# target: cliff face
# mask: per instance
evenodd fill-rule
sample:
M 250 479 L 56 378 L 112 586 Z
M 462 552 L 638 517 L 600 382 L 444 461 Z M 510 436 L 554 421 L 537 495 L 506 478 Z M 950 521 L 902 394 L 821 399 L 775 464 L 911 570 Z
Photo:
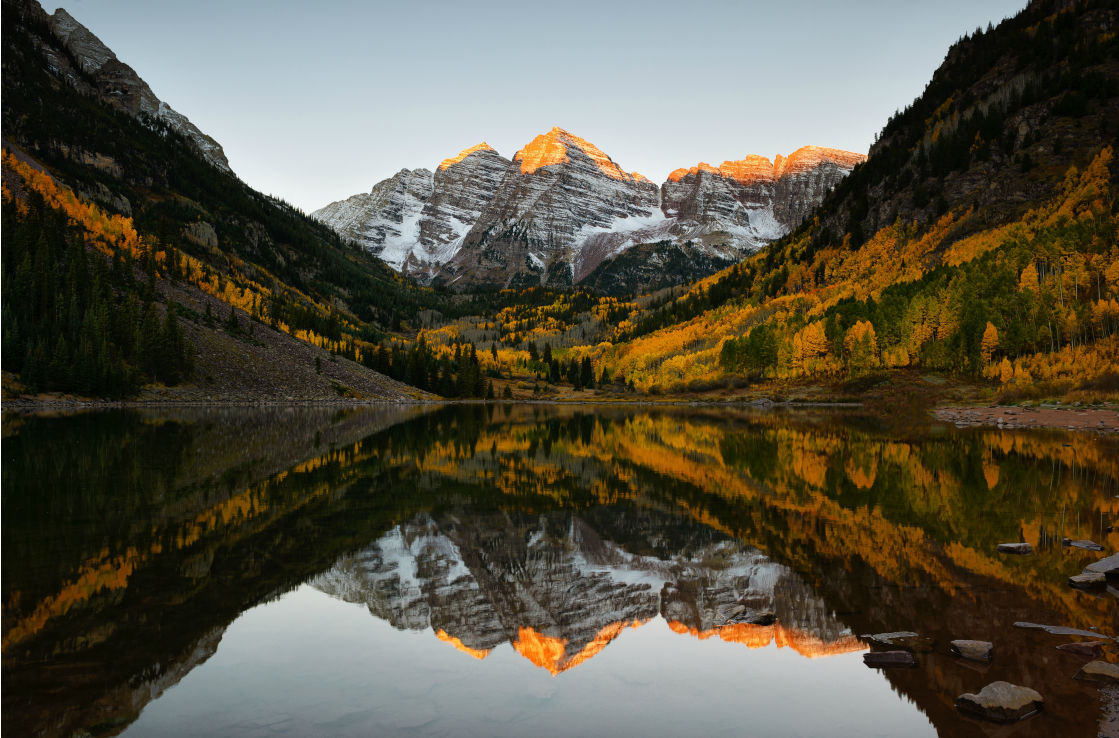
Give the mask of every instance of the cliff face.
M 43 14 L 53 32 L 74 56 L 85 74 L 93 79 L 97 94 L 106 101 L 135 117 L 142 113 L 165 122 L 170 128 L 185 137 L 203 158 L 224 172 L 232 174 L 227 158 L 220 144 L 197 128 L 187 117 L 177 112 L 156 96 L 149 86 L 131 67 L 124 63 L 97 37 L 62 8 L 58 8 L 51 16 Z M 66 75 L 79 86 L 87 85 L 78 75 Z M 69 65 L 65 59 L 56 59 L 59 65 Z
M 823 200 L 824 196 L 852 171 L 856 165 L 866 161 L 866 155 L 814 146 L 806 146 L 794 152 L 786 159 L 778 156 L 775 165 L 775 183 L 773 201 L 774 218 L 788 230 L 795 229 Z
M 365 605 L 373 615 L 402 630 L 432 630 L 436 636 L 475 658 L 485 658 L 491 650 L 506 642 L 527 659 L 555 674 L 571 669 L 598 653 L 628 627 L 637 627 L 659 616 L 676 632 L 707 637 L 712 634 L 758 648 L 775 640 L 810 656 L 862 649 L 855 637 L 830 615 L 823 601 L 789 569 L 734 541 L 711 539 L 675 552 L 668 560 L 636 555 L 601 537 L 587 520 L 561 514 L 514 518 L 459 513 L 437 521 L 423 515 L 397 527 L 358 554 L 348 557 L 311 582 L 315 588 L 344 600 Z M 618 510 L 609 515 L 611 528 L 637 532 L 641 523 Z
M 336 229 L 341 235 L 356 241 L 398 271 L 424 277 L 454 256 L 461 246 L 463 238 L 492 199 L 510 162 L 483 142 L 443 161 L 434 173 L 426 169 L 402 170 L 393 177 L 376 184 L 370 193 L 356 195 L 346 200 L 331 203 L 311 215 Z
M 801 223 L 811 210 L 821 203 L 824 196 L 858 164 L 866 159 L 865 155 L 807 145 L 786 158 L 778 154 L 773 164 L 768 158 L 752 155 L 740 161 L 726 161 L 717 169 L 705 163 L 672 172 L 662 188 L 664 215 L 676 218 L 682 224 L 694 224 L 710 233 L 723 232 L 747 245 L 760 245 L 784 235 Z

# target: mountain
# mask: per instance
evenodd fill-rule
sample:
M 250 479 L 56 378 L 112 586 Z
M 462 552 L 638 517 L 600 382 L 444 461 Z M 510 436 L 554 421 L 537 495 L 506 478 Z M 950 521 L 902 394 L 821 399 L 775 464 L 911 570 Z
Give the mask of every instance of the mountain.
M 420 291 L 378 259 L 286 203 L 253 190 L 232 174 L 220 146 L 157 98 L 148 85 L 93 34 L 62 9 L 49 16 L 35 0 L 4 0 L 2 98 L 4 243 L 3 256 L 3 369 L 20 374 L 24 390 L 73 392 L 81 396 L 244 401 L 356 398 L 402 399 L 415 393 L 367 367 L 386 330 L 438 302 L 432 291 Z
M 330 225 L 344 236 L 357 242 L 398 271 L 413 275 L 430 277 L 433 269 L 446 262 L 458 251 L 466 234 L 495 195 L 510 162 L 483 142 L 443 161 L 434 173 L 426 169 L 402 170 L 394 176 L 375 185 L 370 193 L 356 195 L 343 201 L 332 203 L 312 213 L 312 217 Z
M 220 144 L 197 128 L 187 117 L 177 112 L 157 97 L 146 82 L 129 66 L 119 60 L 113 52 L 63 8 L 58 8 L 49 20 L 49 27 L 70 52 L 92 84 L 84 84 L 70 67 L 69 60 L 57 54 L 50 58 L 58 73 L 70 78 L 72 84 L 89 93 L 95 91 L 104 100 L 136 118 L 141 114 L 162 120 L 173 130 L 188 140 L 203 158 L 220 170 L 232 174 L 227 158 Z
M 558 127 L 535 138 L 508 163 L 483 143 L 443 163 L 434 175 L 426 169 L 404 170 L 365 193 L 321 208 L 312 215 L 365 246 L 395 269 L 463 289 L 475 285 L 528 286 L 539 284 L 562 287 L 583 281 L 604 263 L 638 245 L 670 242 L 684 258 L 681 269 L 666 277 L 673 285 L 710 272 L 712 263 L 732 262 L 792 230 L 864 156 L 833 149 L 805 147 L 773 163 L 760 155 L 724 163 L 718 170 L 706 164 L 675 171 L 660 188 L 638 173 L 627 173 L 595 145 Z M 462 206 L 446 195 L 452 173 L 470 202 Z M 629 267 L 612 270 L 623 291 L 641 287 L 647 282 L 625 280 Z
M 660 211 L 657 186 L 639 174 L 625 172 L 611 158 L 591 143 L 558 128 L 538 136 L 516 154 L 494 198 L 467 235 L 459 252 L 444 267 L 440 277 L 450 285 L 462 287 L 470 284 L 527 285 L 537 284 L 570 285 L 601 260 L 599 256 L 648 239 L 664 219 Z
M 776 240 L 800 224 L 811 210 L 822 201 L 824 195 L 840 182 L 856 165 L 866 160 L 865 155 L 807 145 L 786 158 L 778 154 L 774 164 L 768 158 L 752 155 L 740 161 L 726 161 L 717 169 L 703 162 L 690 169 L 678 169 L 671 173 L 662 188 L 664 214 L 682 223 L 694 223 L 706 232 L 732 234 L 747 242 Z

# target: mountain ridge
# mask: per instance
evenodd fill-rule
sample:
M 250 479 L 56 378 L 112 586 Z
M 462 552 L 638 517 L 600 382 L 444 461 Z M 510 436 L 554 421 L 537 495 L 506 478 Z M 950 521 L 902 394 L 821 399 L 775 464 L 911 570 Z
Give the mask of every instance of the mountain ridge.
M 495 158 L 479 188 L 478 209 L 467 233 L 455 228 L 454 237 L 433 238 L 423 232 L 425 220 L 441 218 L 439 204 L 427 202 L 441 191 L 428 169 L 404 170 L 374 186 L 373 191 L 327 205 L 311 214 L 383 258 L 391 267 L 426 282 L 439 281 L 457 289 L 483 285 L 518 286 L 541 284 L 560 287 L 581 282 L 603 263 L 635 246 L 669 241 L 685 249 L 698 270 L 715 259 L 735 261 L 793 229 L 865 155 L 810 145 L 771 161 L 766 157 L 751 155 L 715 168 L 704 163 L 672 172 L 660 188 L 638 172 L 627 172 L 595 144 L 555 126 L 519 149 L 497 177 L 498 153 L 483 142 L 441 162 L 439 172 L 483 152 Z M 417 174 L 423 179 L 422 191 L 412 191 L 405 182 Z M 388 190 L 399 193 L 388 199 L 378 193 Z

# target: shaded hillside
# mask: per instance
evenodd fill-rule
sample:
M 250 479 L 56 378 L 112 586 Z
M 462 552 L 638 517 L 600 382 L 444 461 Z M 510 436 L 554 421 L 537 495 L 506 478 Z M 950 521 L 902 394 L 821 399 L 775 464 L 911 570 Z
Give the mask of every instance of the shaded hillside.
M 666 240 L 650 244 L 644 244 L 630 248 L 613 258 L 602 262 L 580 282 L 579 287 L 599 294 L 615 297 L 652 292 L 661 289 L 688 283 L 730 266 L 734 262 L 717 254 L 705 253 L 690 243 L 683 245 Z
M 3 4 L 4 41 L 3 98 L 3 130 L 5 137 L 48 167 L 65 184 L 113 212 L 132 217 L 137 230 L 179 248 L 210 266 L 219 275 L 256 281 L 284 297 L 286 308 L 313 307 L 314 312 L 325 313 L 332 304 L 353 320 L 388 326 L 394 312 L 408 311 L 429 297 L 414 290 L 381 262 L 344 242 L 336 233 L 281 201 L 254 191 L 237 178 L 205 161 L 188 141 L 160 120 L 143 115 L 133 116 L 87 88 L 97 89 L 59 38 L 50 29 L 39 4 L 6 0 Z
M 88 56 L 113 54 L 61 9 L 52 20 L 34 0 L 4 0 L 3 120 L 5 204 L 5 240 L 16 238 L 20 248 L 4 252 L 4 369 L 25 374 L 29 387 L 111 397 L 130 396 L 145 382 L 173 384 L 194 379 L 199 396 L 241 400 L 269 386 L 268 397 L 285 399 L 284 382 L 264 381 L 268 371 L 298 361 L 296 375 L 337 355 L 371 366 L 377 342 L 407 336 L 415 313 L 438 304 L 450 315 L 457 309 L 433 290 L 421 290 L 377 259 L 286 203 L 254 191 L 229 172 L 218 145 L 173 111 L 174 120 L 149 114 L 128 96 L 154 97 L 142 78 L 114 57 L 93 74 Z M 234 349 L 241 340 L 221 351 L 187 355 L 181 345 L 173 367 L 146 360 L 176 324 L 165 317 L 170 304 L 179 304 L 178 322 L 190 333 L 198 327 L 207 302 L 219 324 L 241 310 L 239 333 L 249 334 L 249 318 L 269 327 L 292 352 L 256 357 Z M 298 382 L 295 397 L 336 396 L 329 382 Z M 134 352 L 144 321 L 164 324 L 163 332 Z M 103 307 L 109 313 L 96 327 L 82 324 Z M 67 43 L 51 28 L 64 19 Z M 254 375 L 256 380 L 223 382 L 223 377 Z M 384 396 L 368 384 L 360 396 Z M 260 337 L 241 336 L 259 349 Z M 100 268 L 108 269 L 92 295 Z M 354 374 L 344 387 L 363 383 Z M 26 256 L 28 272 L 19 273 Z M 213 142 L 206 151 L 197 142 Z
M 849 247 L 856 248 L 881 229 L 896 223 L 926 227 L 949 211 L 959 215 L 973 211 L 952 236 L 954 240 L 995 225 L 1016 220 L 1036 203 L 1056 195 L 1069 165 L 1085 166 L 1100 147 L 1114 143 L 1119 127 L 1119 45 L 1114 30 L 1119 21 L 1119 3 L 1096 0 L 1035 2 L 1011 19 L 965 36 L 951 47 L 921 96 L 889 119 L 872 147 L 868 161 L 860 166 L 829 195 L 817 212 L 819 224 L 809 219 L 797 234 L 813 233 L 813 250 L 840 243 L 850 234 Z
M 677 299 L 631 314 L 630 322 L 656 331 L 593 352 L 595 363 L 648 389 L 738 373 L 781 380 L 816 377 L 843 377 L 906 365 L 968 374 L 1002 382 L 1008 397 L 1064 392 L 1110 371 L 1119 361 L 1119 262 L 1112 145 L 1119 130 L 1119 46 L 1110 30 L 1119 17 L 1109 2 L 1034 3 L 1016 17 L 957 42 L 919 100 L 888 122 L 868 161 L 842 182 L 800 229 L 745 262 L 697 284 Z M 1106 383 L 1097 389 L 1114 394 L 1116 388 Z

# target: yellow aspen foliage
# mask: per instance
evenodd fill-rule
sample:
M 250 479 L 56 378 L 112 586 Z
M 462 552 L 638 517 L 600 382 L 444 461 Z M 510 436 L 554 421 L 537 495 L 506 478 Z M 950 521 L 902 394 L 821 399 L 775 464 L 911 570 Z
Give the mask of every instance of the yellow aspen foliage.
M 1000 365 L 1000 379 L 1003 384 L 1007 383 L 1014 378 L 1014 368 L 1008 358 L 1004 358 Z
M 989 363 L 995 350 L 998 348 L 999 338 L 997 328 L 990 322 L 988 322 L 982 338 L 981 347 L 981 352 L 984 362 Z
M 826 354 L 828 350 L 828 344 L 825 331 L 825 325 L 823 321 L 817 321 L 804 328 L 794 336 L 793 342 L 797 360 L 804 362 Z
M 876 365 L 878 352 L 876 332 L 871 322 L 859 320 L 848 331 L 844 340 L 844 347 L 852 367 L 859 369 Z
M 1036 266 L 1031 262 L 1022 272 L 1019 282 L 1019 292 L 1028 289 L 1037 292 L 1038 290 L 1039 278 Z
M 1111 264 L 1104 272 L 1104 276 L 1109 286 L 1109 291 L 1114 294 L 1119 294 L 1119 257 L 1115 257 L 1113 248 L 1113 258 Z
M 950 337 L 955 331 L 957 327 L 956 322 L 956 316 L 946 300 L 941 304 L 938 318 L 936 332 L 936 338 L 943 339 Z

